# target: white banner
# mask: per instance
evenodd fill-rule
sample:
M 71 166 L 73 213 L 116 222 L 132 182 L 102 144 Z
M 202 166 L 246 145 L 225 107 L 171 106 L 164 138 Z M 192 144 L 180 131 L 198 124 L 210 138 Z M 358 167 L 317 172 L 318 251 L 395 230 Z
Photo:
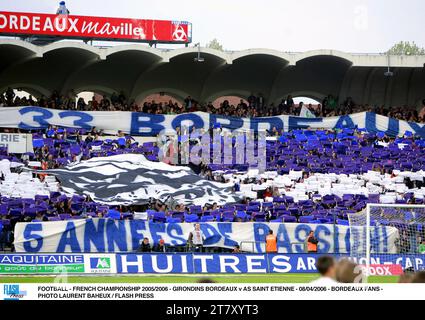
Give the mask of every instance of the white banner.
M 140 220 L 95 219 L 32 223 L 17 223 L 15 227 L 15 246 L 16 252 L 26 252 L 37 253 L 41 252 L 56 253 L 71 252 L 75 253 L 88 252 L 132 252 L 137 251 L 143 238 L 147 237 L 152 245 L 157 244 L 162 238 L 167 246 L 185 246 L 190 233 L 194 228 L 194 224 L 188 223 L 152 223 Z M 231 222 L 201 223 L 201 229 L 205 237 L 204 242 L 204 247 L 215 247 L 232 248 L 236 245 L 240 245 L 244 251 L 253 252 L 265 252 L 265 238 L 271 228 L 277 238 L 278 253 L 305 253 L 305 240 L 312 229 L 319 241 L 318 247 L 319 253 L 346 253 L 363 250 L 363 244 L 366 239 L 365 228 L 325 224 L 281 223 L 245 222 L 241 223 Z M 384 253 L 396 253 L 397 249 L 395 244 L 398 237 L 398 229 L 391 227 L 377 227 L 371 229 L 372 239 L 372 245 L 371 252 Z
M 9 154 L 10 153 L 14 153 L 19 154 L 33 151 L 32 144 L 32 134 L 8 133 L 0 133 L 0 147 L 6 147 Z
M 294 129 L 315 128 L 333 129 L 338 128 L 364 128 L 371 132 L 381 131 L 391 136 L 403 134 L 408 131 L 425 139 L 425 126 L 421 124 L 394 119 L 368 112 L 359 113 L 341 116 L 321 118 L 312 118 L 283 115 L 279 116 L 254 118 L 242 118 L 199 112 L 171 115 L 149 114 L 137 112 L 113 112 L 103 111 L 87 112 L 72 110 L 56 110 L 31 106 L 29 107 L 10 107 L 0 108 L 0 127 L 7 128 L 36 129 L 46 128 L 50 125 L 88 129 L 95 127 L 107 133 L 115 134 L 119 130 L 133 135 L 148 136 L 157 136 L 161 131 L 186 126 L 191 132 L 191 127 L 207 129 L 217 125 L 232 131 L 237 130 L 247 131 L 270 130 L 274 127 L 279 130 L 289 131 Z

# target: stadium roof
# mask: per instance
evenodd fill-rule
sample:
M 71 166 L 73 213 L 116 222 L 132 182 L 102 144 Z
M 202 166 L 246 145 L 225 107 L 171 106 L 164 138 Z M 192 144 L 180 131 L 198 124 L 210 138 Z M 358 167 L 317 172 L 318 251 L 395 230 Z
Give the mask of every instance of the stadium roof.
M 199 48 L 191 47 L 174 50 L 162 50 L 138 44 L 124 45 L 109 47 L 95 47 L 79 42 L 63 41 L 44 46 L 36 46 L 24 41 L 11 39 L 1 39 L 0 44 L 0 93 L 8 87 L 21 88 L 37 96 L 41 94 L 48 95 L 55 89 L 66 92 L 72 89 L 76 92 L 91 91 L 110 94 L 115 91 L 123 91 L 130 97 L 139 100 L 150 94 L 163 92 L 181 100 L 189 95 L 201 101 L 209 101 L 224 95 L 236 95 L 242 97 L 261 93 L 267 101 L 277 103 L 289 94 L 321 99 L 329 93 L 344 98 L 350 95 L 356 103 L 364 103 L 394 105 L 416 104 L 425 97 L 425 56 L 388 56 L 384 54 L 355 54 L 332 50 L 318 50 L 299 53 L 290 53 L 267 49 L 251 49 L 242 51 L 224 52 L 206 48 L 200 49 L 204 62 L 195 62 Z M 393 73 L 392 77 L 384 76 L 389 64 Z

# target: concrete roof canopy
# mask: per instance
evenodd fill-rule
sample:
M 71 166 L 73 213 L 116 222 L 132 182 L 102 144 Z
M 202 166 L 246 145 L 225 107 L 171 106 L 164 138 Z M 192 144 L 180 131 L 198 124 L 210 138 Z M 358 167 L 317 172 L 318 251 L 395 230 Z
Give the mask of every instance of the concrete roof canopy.
M 11 39 L 0 39 L 0 91 L 4 91 L 8 86 L 23 88 L 30 93 L 47 95 L 56 90 L 65 93 L 72 89 L 77 92 L 92 90 L 107 93 L 123 91 L 129 98 L 142 99 L 152 93 L 164 92 L 181 100 L 190 95 L 203 103 L 225 95 L 235 95 L 245 98 L 251 94 L 262 94 L 269 103 L 276 103 L 289 94 L 295 95 L 300 94 L 318 99 L 330 94 L 343 98 L 350 96 L 358 103 L 394 105 L 414 105 L 425 97 L 425 56 L 388 56 L 384 54 L 354 54 L 331 50 L 318 50 L 299 53 L 291 53 L 265 49 L 253 49 L 230 52 L 224 52 L 206 48 L 191 47 L 173 50 L 162 50 L 139 44 L 123 45 L 108 47 L 96 47 L 75 41 L 59 41 L 46 46 L 36 46 L 24 41 Z M 388 64 L 393 72 L 393 77 L 384 77 Z M 199 49 L 205 62 L 195 62 Z

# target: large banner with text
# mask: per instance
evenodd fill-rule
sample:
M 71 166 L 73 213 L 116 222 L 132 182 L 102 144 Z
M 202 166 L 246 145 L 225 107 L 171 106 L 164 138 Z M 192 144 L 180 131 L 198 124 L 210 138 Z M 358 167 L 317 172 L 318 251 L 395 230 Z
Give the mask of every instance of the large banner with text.
M 179 274 L 191 273 L 202 274 L 239 273 L 243 274 L 248 273 L 317 273 L 316 262 L 320 254 L 116 254 L 116 265 L 118 273 L 135 273 L 158 274 L 176 273 Z M 394 275 L 394 265 L 401 266 L 402 270 L 408 269 L 421 270 L 425 269 L 425 255 L 404 255 L 391 254 L 387 255 L 371 255 L 371 274 L 378 275 Z M 365 266 L 366 262 L 365 258 L 356 257 L 345 254 L 339 254 L 334 257 L 338 259 L 348 258 L 356 263 Z
M 256 273 L 317 273 L 316 264 L 319 254 L 234 254 L 182 253 L 150 253 L 108 254 L 0 254 L 0 274 L 54 274 L 65 277 L 74 274 L 176 274 L 210 274 L 231 273 L 235 274 Z M 371 265 L 375 275 L 394 275 L 394 266 L 398 266 L 402 270 L 425 270 L 425 254 L 412 255 L 404 254 L 387 254 L 385 255 L 371 255 Z M 348 258 L 361 266 L 366 264 L 365 259 L 344 254 L 333 255 L 337 259 Z
M 152 246 L 163 240 L 166 247 L 173 248 L 177 246 L 185 246 L 190 234 L 194 229 L 194 225 L 190 223 L 156 223 L 139 220 L 117 220 L 100 218 L 96 219 L 61 221 L 17 223 L 15 227 L 15 248 L 17 252 L 44 253 L 59 253 L 70 252 L 74 253 L 91 252 L 136 252 L 144 238 L 148 238 Z M 233 249 L 238 244 L 243 251 L 261 253 L 265 252 L 265 238 L 272 229 L 277 238 L 278 253 L 304 253 L 306 238 L 312 229 L 319 241 L 318 248 L 319 253 L 361 253 L 365 245 L 366 237 L 365 228 L 323 224 L 245 222 L 241 223 L 227 222 L 200 223 L 204 239 L 204 247 L 217 247 Z M 396 244 L 399 234 L 395 227 L 371 227 L 371 252 L 392 253 L 397 253 Z
M 114 254 L 0 254 L 0 274 L 62 274 L 103 273 L 116 273 L 116 260 Z
M 318 118 L 306 118 L 286 115 L 256 118 L 239 118 L 201 112 L 188 113 L 176 115 L 168 115 L 150 114 L 135 112 L 90 112 L 71 110 L 55 110 L 37 107 L 8 107 L 0 109 L 0 127 L 7 128 L 36 129 L 46 128 L 50 125 L 88 129 L 95 127 L 102 130 L 106 133 L 115 133 L 119 130 L 132 135 L 149 136 L 155 136 L 164 130 L 171 130 L 185 126 L 191 130 L 193 126 L 198 129 L 207 129 L 218 125 L 222 128 L 233 131 L 238 130 L 248 131 L 270 130 L 274 127 L 279 130 L 289 131 L 293 129 L 318 128 L 330 129 L 339 128 L 363 128 L 370 132 L 376 132 L 381 131 L 390 136 L 397 136 L 408 131 L 425 139 L 425 125 L 412 122 L 403 121 L 367 112 L 334 117 Z
M 191 43 L 191 23 L 183 21 L 158 20 L 106 17 L 82 16 L 63 14 L 50 14 L 19 12 L 6 12 L 0 11 L 0 34 L 13 36 L 24 35 L 44 36 L 81 39 L 88 40 L 102 40 L 127 41 L 148 42 L 150 41 L 162 43 Z

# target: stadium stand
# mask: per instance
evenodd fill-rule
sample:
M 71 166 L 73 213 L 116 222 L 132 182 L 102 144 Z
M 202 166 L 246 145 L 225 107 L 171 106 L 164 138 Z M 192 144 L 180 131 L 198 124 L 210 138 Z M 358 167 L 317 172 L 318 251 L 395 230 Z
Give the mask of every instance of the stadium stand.
M 65 194 L 56 178 L 45 173 L 27 171 L 22 168 L 39 169 L 58 169 L 83 160 L 123 154 L 142 154 L 150 161 L 158 161 L 159 148 L 155 142 L 138 143 L 131 136 L 118 132 L 115 138 L 104 138 L 102 130 L 66 128 L 52 126 L 45 130 L 31 130 L 34 152 L 21 154 L 8 154 L 6 148 L 0 148 L 1 194 L 0 210 L 1 240 L 0 249 L 12 245 L 14 224 L 23 221 L 54 221 L 103 217 L 117 220 L 140 218 L 156 223 L 232 222 L 274 222 L 349 225 L 348 215 L 363 210 L 370 203 L 424 204 L 425 141 L 408 131 L 401 137 L 389 137 L 382 132 L 370 133 L 362 129 L 310 130 L 293 130 L 289 132 L 282 132 L 274 128 L 267 132 L 267 151 L 266 172 L 261 174 L 247 165 L 234 164 L 203 164 L 191 167 L 205 179 L 220 182 L 233 182 L 233 193 L 240 195 L 241 202 L 222 205 L 207 203 L 200 206 L 188 205 L 180 203 L 169 205 L 156 198 L 144 205 L 109 205 L 93 201 L 89 196 Z M 239 106 L 228 106 L 225 101 L 220 108 L 199 104 L 188 97 L 182 105 L 146 103 L 142 106 L 127 101 L 123 94 L 115 94 L 109 98 L 105 96 L 98 102 L 94 99 L 87 104 L 80 98 L 75 106 L 72 101 L 56 93 L 47 99 L 43 96 L 38 100 L 14 97 L 13 90 L 8 90 L 4 95 L 0 95 L 0 103 L 3 107 L 33 105 L 52 108 L 104 111 L 123 110 L 170 114 L 201 110 L 209 112 L 249 117 L 262 115 L 289 114 L 299 114 L 300 105 L 294 106 L 291 95 L 277 107 L 262 105 L 255 96 L 248 98 L 248 105 L 241 101 Z M 343 114 L 373 109 L 368 106 L 356 106 L 349 98 L 337 108 L 329 108 L 328 96 L 322 105 L 310 110 L 318 116 Z M 408 108 L 389 108 L 381 107 L 373 110 L 384 115 L 411 121 L 420 121 L 422 113 Z M 25 132 L 21 130 L 8 128 L 2 132 Z M 389 208 L 382 211 L 384 215 L 393 213 Z
M 203 206 L 186 206 L 182 204 L 169 208 L 158 200 L 143 207 L 131 206 L 110 206 L 92 201 L 89 196 L 67 195 L 61 192 L 60 185 L 53 176 L 22 171 L 23 166 L 37 168 L 46 163 L 48 168 L 58 168 L 79 160 L 102 156 L 130 153 L 141 153 L 153 161 L 157 160 L 158 147 L 153 143 L 140 144 L 132 142 L 131 137 L 101 140 L 96 132 L 89 135 L 87 131 L 65 128 L 51 128 L 43 132 L 33 132 L 34 153 L 28 153 L 20 156 L 7 153 L 5 149 L 0 150 L 1 168 L 1 181 L 0 188 L 1 198 L 0 209 L 3 245 L 12 243 L 11 231 L 17 221 L 52 221 L 104 217 L 115 219 L 134 219 L 136 211 L 147 211 L 145 218 L 158 223 L 225 221 L 234 221 L 238 222 L 255 221 L 316 223 L 348 225 L 347 214 L 363 210 L 367 203 L 397 203 L 422 204 L 424 197 L 424 177 L 421 173 L 425 166 L 425 142 L 407 133 L 404 137 L 392 138 L 379 134 L 369 134 L 360 130 L 313 131 L 299 130 L 282 134 L 278 139 L 270 141 L 267 146 L 267 171 L 260 175 L 235 165 L 230 167 L 211 165 L 202 171 L 207 178 L 219 181 L 235 181 L 234 189 L 244 195 L 242 202 L 220 206 L 210 203 Z
M 6 92 L 0 95 L 0 106 L 38 106 L 53 109 L 89 111 L 135 111 L 154 114 L 178 114 L 189 112 L 203 111 L 209 113 L 250 118 L 254 117 L 284 115 L 299 115 L 304 103 L 295 104 L 291 95 L 281 101 L 278 105 L 268 104 L 259 96 L 250 95 L 247 99 L 248 104 L 241 99 L 237 105 L 230 104 L 226 99 L 216 108 L 211 102 L 201 103 L 188 96 L 181 104 L 171 101 L 164 103 L 158 103 L 154 101 L 145 101 L 142 105 L 133 100 L 127 99 L 124 93 L 114 93 L 109 97 L 105 95 L 97 99 L 95 95 L 89 102 L 80 97 L 76 102 L 76 94 L 72 91 L 66 96 L 55 91 L 50 97 L 41 96 L 38 100 L 31 96 L 22 98 L 15 95 L 13 89 L 9 88 Z M 340 101 L 331 95 L 327 95 L 323 100 L 321 104 L 315 105 L 310 104 L 306 106 L 316 117 L 338 116 L 367 111 L 402 120 L 425 123 L 425 99 L 422 103 L 422 108 L 418 111 L 416 106 L 374 106 L 366 104 L 356 104 L 350 96 Z

